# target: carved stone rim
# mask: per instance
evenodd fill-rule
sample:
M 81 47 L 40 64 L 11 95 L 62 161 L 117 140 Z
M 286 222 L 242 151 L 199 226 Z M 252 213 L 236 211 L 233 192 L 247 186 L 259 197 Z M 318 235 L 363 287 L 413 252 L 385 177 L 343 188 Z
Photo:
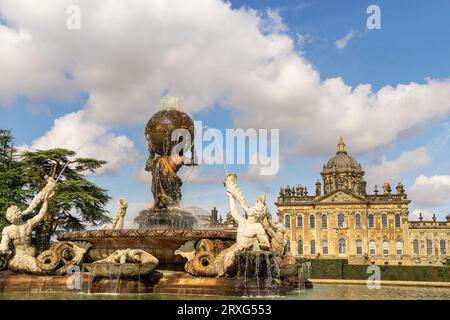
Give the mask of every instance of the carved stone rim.
M 179 238 L 200 239 L 205 238 L 228 239 L 236 239 L 236 231 L 212 230 L 195 230 L 173 229 L 124 229 L 122 230 L 94 230 L 82 231 L 68 232 L 61 234 L 58 238 L 59 241 L 85 239 L 120 238 Z

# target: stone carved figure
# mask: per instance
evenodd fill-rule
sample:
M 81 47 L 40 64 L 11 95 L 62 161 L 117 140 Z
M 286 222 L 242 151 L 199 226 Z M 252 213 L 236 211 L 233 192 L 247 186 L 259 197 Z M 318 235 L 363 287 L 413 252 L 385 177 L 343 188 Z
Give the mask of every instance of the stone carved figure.
M 52 244 L 49 249 L 44 251 L 36 258 L 38 267 L 41 269 L 41 273 L 55 273 L 58 275 L 66 274 L 69 267 L 74 266 L 80 266 L 83 262 L 84 257 L 88 250 L 92 247 L 91 243 L 84 241 L 63 241 Z
M 44 219 L 47 214 L 48 208 L 48 201 L 54 194 L 56 187 L 56 181 L 50 176 L 45 187 L 32 201 L 30 205 L 25 211 L 21 212 L 18 207 L 12 206 L 7 209 L 6 218 L 11 224 L 3 229 L 2 234 L 2 238 L 0 246 L 0 255 L 4 257 L 10 258 L 8 265 L 8 269 L 12 271 L 24 273 L 41 273 L 42 269 L 40 268 L 36 259 L 36 249 L 31 242 L 31 236 L 33 229 L 38 223 Z M 25 221 L 21 221 L 23 216 L 33 211 L 42 201 L 42 207 L 37 215 Z M 11 241 L 14 249 L 12 252 L 10 249 Z
M 152 181 L 151 190 L 153 194 L 154 201 L 151 207 L 154 208 L 161 208 L 174 207 L 178 206 L 182 196 L 181 191 L 182 182 L 177 174 L 179 170 L 186 161 L 184 156 L 175 155 L 171 156 L 162 156 L 155 159 L 151 162 L 150 170 L 152 174 Z
M 247 251 L 258 251 L 262 250 L 271 251 L 275 256 L 278 262 L 292 264 L 292 259 L 287 259 L 285 252 L 285 242 L 284 238 L 285 230 L 282 224 L 273 222 L 272 217 L 265 201 L 265 196 L 260 196 L 253 207 L 249 207 L 242 192 L 237 184 L 237 176 L 231 172 L 225 179 L 224 184 L 229 198 L 230 212 L 231 216 L 238 224 L 236 238 L 236 243 L 231 246 L 224 248 L 222 241 L 214 241 L 207 239 L 203 239 L 197 242 L 189 241 L 174 252 L 186 258 L 185 271 L 196 276 L 216 276 L 218 277 L 231 275 L 236 267 L 237 262 L 236 253 Z M 245 217 L 238 212 L 237 201 L 245 213 Z
M 187 259 L 185 266 L 185 271 L 194 276 L 217 277 L 225 276 L 233 272 L 235 265 L 235 259 L 234 254 L 236 250 L 236 244 L 226 248 L 221 240 L 202 239 L 198 241 L 192 240 L 187 242 L 174 252 L 174 253 Z M 217 250 L 221 253 L 216 254 Z
M 89 265 L 86 265 L 87 270 L 94 273 L 97 276 L 108 277 L 113 274 L 119 274 L 120 276 L 129 277 L 147 274 L 154 270 L 159 263 L 158 259 L 146 251 L 139 249 L 129 249 L 117 250 L 105 259 L 98 260 Z
M 177 173 L 182 165 L 194 165 L 193 159 L 187 162 L 186 153 L 190 152 L 194 155 L 194 124 L 189 115 L 179 110 L 181 102 L 180 97 L 162 97 L 161 102 L 165 108 L 154 114 L 149 120 L 145 129 L 145 134 L 148 144 L 149 156 L 145 170 L 151 172 L 152 176 L 152 183 L 151 190 L 153 194 L 154 201 L 152 207 L 161 209 L 173 206 L 177 206 L 181 198 L 181 188 L 182 182 Z
M 257 201 L 253 207 L 248 207 L 247 203 L 242 193 L 237 184 L 237 176 L 234 174 L 228 174 L 224 183 L 227 190 L 227 194 L 229 195 L 230 207 L 231 212 L 237 214 L 237 219 L 240 219 L 243 224 L 243 229 L 245 230 L 245 224 L 258 223 L 262 225 L 267 238 L 269 239 L 270 243 L 268 248 L 263 244 L 266 249 L 269 249 L 278 255 L 284 255 L 284 250 L 286 243 L 285 238 L 284 240 L 285 229 L 281 223 L 275 223 L 272 218 L 270 211 L 266 203 L 266 197 L 262 195 L 258 197 Z M 232 198 L 237 200 L 248 218 L 246 222 L 243 221 L 241 216 L 237 213 L 236 202 L 232 200 Z M 243 236 L 246 233 L 242 233 Z M 264 238 L 263 242 L 265 242 Z
M 126 214 L 126 211 L 128 207 L 128 204 L 125 199 L 121 198 L 118 201 L 118 209 L 117 209 L 115 218 L 113 220 L 112 224 L 106 224 L 102 225 L 100 229 L 103 230 L 123 230 L 124 218 Z

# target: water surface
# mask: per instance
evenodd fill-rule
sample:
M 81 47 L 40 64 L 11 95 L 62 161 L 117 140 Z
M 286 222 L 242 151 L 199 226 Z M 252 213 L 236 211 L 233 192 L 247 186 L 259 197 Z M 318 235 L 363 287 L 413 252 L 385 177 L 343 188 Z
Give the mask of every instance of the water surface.
M 255 297 L 202 296 L 188 295 L 150 294 L 97 294 L 75 293 L 0 293 L 0 299 L 35 300 L 187 300 L 212 300 L 259 299 L 271 299 L 275 300 L 279 299 L 300 300 L 402 300 L 450 300 L 450 288 L 401 287 L 399 286 L 384 286 L 379 289 L 370 290 L 366 286 L 360 285 L 316 285 L 314 289 L 309 289 L 301 291 L 294 291 L 285 296 Z

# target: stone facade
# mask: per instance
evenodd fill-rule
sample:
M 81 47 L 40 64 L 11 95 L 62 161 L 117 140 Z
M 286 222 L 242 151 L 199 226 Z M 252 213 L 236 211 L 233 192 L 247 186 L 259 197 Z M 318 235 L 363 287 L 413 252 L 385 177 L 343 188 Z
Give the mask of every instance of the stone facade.
M 308 195 L 307 188 L 300 185 L 293 187 L 288 186 L 281 189 L 276 204 L 278 208 L 278 217 L 288 231 L 286 235 L 290 252 L 295 256 L 326 258 L 344 258 L 355 264 L 363 264 L 367 263 L 405 265 L 424 264 L 441 265 L 446 263 L 446 252 L 437 249 L 441 243 L 448 247 L 450 236 L 450 222 L 413 222 L 408 220 L 409 202 L 402 183 L 398 183 L 394 194 L 389 183 L 384 183 L 382 193 L 376 186 L 373 194 L 366 194 L 366 184 L 361 166 L 356 160 L 347 154 L 342 137 L 338 145 L 336 155 L 329 160 L 321 173 L 323 180 L 323 192 L 321 182 L 317 181 L 314 195 Z M 428 238 L 433 241 L 432 254 L 427 254 L 425 246 Z M 413 239 L 420 241 L 421 250 L 418 254 L 414 254 Z

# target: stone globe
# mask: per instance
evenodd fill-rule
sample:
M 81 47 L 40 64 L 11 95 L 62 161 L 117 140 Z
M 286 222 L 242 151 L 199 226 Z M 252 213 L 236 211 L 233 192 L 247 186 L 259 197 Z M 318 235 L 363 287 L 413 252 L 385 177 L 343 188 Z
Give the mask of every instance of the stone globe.
M 179 137 L 178 141 L 172 141 L 172 135 L 175 130 L 180 129 L 184 129 L 188 131 L 190 135 L 190 141 L 186 140 L 189 145 L 184 148 L 186 150 L 192 147 L 194 140 L 194 125 L 193 121 L 189 115 L 175 108 L 169 107 L 155 113 L 148 121 L 145 130 L 145 134 L 149 147 L 149 151 L 162 156 L 166 156 L 171 155 L 171 152 L 174 146 L 183 141 L 183 137 Z

